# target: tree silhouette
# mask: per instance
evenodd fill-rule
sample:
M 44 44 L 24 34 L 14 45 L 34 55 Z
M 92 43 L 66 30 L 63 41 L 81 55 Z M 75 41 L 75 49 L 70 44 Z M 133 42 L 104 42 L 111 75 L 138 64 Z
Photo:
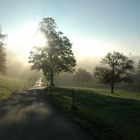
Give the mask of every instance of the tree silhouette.
M 137 66 L 135 68 L 135 72 L 133 76 L 134 86 L 138 88 L 140 88 L 140 61 L 139 59 Z
M 137 67 L 137 71 L 136 72 L 140 74 L 140 61 L 139 59 Z
M 123 81 L 124 82 L 132 82 L 131 73 L 132 75 L 133 67 L 133 61 L 129 59 L 125 55 L 121 54 L 118 52 L 114 52 L 112 53 L 108 53 L 105 57 L 101 62 L 102 66 L 97 66 L 95 70 L 95 73 L 94 74 L 96 78 L 100 81 L 104 83 L 106 83 L 110 84 L 111 88 L 111 93 L 115 92 L 114 91 L 114 85 L 117 83 L 119 83 Z
M 1 31 L 1 27 L 0 30 L 0 73 L 4 73 L 6 69 L 6 51 L 4 47 L 5 45 L 4 40 L 6 36 L 7 35 L 2 34 Z
M 76 65 L 76 61 L 73 54 L 72 49 L 72 45 L 67 37 L 63 35 L 63 33 L 59 31 L 56 31 L 56 24 L 53 18 L 42 18 L 44 19 L 40 22 L 39 27 L 40 31 L 42 32 L 45 37 L 46 41 L 46 43 L 45 47 L 39 48 L 35 47 L 34 51 L 31 52 L 29 59 L 29 63 L 32 63 L 32 69 L 35 69 L 42 70 L 44 74 L 50 82 L 50 87 L 53 87 L 54 85 L 54 73 L 58 74 L 62 72 L 73 72 Z

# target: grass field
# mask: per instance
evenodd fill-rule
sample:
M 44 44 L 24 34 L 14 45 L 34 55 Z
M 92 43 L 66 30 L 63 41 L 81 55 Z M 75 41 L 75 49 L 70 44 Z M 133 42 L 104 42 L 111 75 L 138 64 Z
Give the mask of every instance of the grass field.
M 74 88 L 74 90 L 70 88 L 56 88 L 50 95 L 50 97 L 55 104 L 61 109 L 76 122 L 79 124 L 95 137 L 95 139 L 100 140 L 140 140 L 140 93 L 133 93 L 119 90 L 114 93 L 115 94 L 110 94 L 110 90 L 108 89 L 86 89 Z M 72 105 L 72 92 L 74 92 L 75 96 L 75 102 L 77 109 L 71 109 Z
M 26 89 L 28 87 L 27 80 L 20 79 L 4 76 L 0 75 L 0 100 L 5 99 L 9 97 L 14 93 L 18 91 Z

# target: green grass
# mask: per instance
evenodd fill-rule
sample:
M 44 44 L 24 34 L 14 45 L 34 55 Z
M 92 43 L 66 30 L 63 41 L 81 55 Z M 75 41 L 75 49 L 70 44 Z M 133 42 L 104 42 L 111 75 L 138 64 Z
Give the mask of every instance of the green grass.
M 2 100 L 10 97 L 12 94 L 22 90 L 26 88 L 27 88 L 27 81 L 21 79 L 13 78 L 1 75 L 0 76 L 0 100 Z
M 140 140 L 140 93 L 133 93 L 119 90 L 114 93 L 115 94 L 110 94 L 110 90 L 108 89 L 85 89 L 75 88 L 74 91 L 76 101 L 76 105 L 77 109 L 73 110 L 71 109 L 72 105 L 72 94 L 73 89 L 67 88 L 56 88 L 50 96 L 55 104 L 70 116 L 74 121 L 78 123 L 95 137 L 95 139 L 104 140 Z

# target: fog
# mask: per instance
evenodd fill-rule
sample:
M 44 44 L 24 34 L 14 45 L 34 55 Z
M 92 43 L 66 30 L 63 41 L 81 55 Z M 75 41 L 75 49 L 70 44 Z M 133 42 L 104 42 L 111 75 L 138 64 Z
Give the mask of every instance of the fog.
M 20 53 L 7 48 L 7 75 L 11 76 L 24 77 L 27 73 L 28 77 L 29 75 L 34 73 L 36 75 L 37 73 L 37 77 L 43 75 L 38 71 L 31 71 L 31 66 L 28 62 L 29 52 L 26 56 L 26 59 L 24 59 L 24 58 L 20 56 Z M 87 56 L 83 57 L 76 55 L 77 64 L 75 69 L 77 69 L 81 68 L 86 70 L 91 73 L 93 73 L 96 66 L 99 65 L 100 61 L 105 57 L 103 56 L 92 56 L 94 57 L 90 56 L 89 57 Z M 128 56 L 127 54 L 128 57 L 134 61 L 134 65 L 136 68 L 139 60 L 140 60 L 140 56 L 138 55 L 129 54 Z
M 68 27 L 64 25 L 58 20 L 56 20 L 60 28 L 64 34 L 65 35 L 69 38 L 71 43 L 72 43 L 72 50 L 76 59 L 77 63 L 76 67 L 76 71 L 79 69 L 83 69 L 90 73 L 92 76 L 92 80 L 87 84 L 92 85 L 96 82 L 93 76 L 93 75 L 95 67 L 96 67 L 108 52 L 118 51 L 123 54 L 127 56 L 134 61 L 134 65 L 136 69 L 138 62 L 140 58 L 140 56 L 134 54 L 138 53 L 138 51 L 134 51 L 134 50 L 133 48 L 129 49 L 128 44 L 123 44 L 124 42 L 128 42 L 128 41 L 124 39 L 125 40 L 118 40 L 118 38 L 113 39 L 112 36 L 109 38 L 105 36 L 102 36 L 102 32 L 97 33 L 96 35 L 93 31 L 93 33 L 85 33 L 81 28 L 76 30 L 71 29 L 73 28 L 68 29 Z M 41 19 L 38 19 L 40 20 L 30 22 L 30 20 L 24 23 L 20 24 L 13 30 L 9 32 L 7 32 L 8 34 L 7 38 L 5 41 L 7 45 L 7 68 L 6 75 L 14 77 L 27 79 L 31 79 L 35 81 L 39 79 L 44 75 L 40 72 L 36 71 L 31 71 L 30 69 L 31 65 L 28 64 L 28 58 L 33 47 L 34 46 L 43 46 L 46 42 L 40 33 L 37 29 L 39 23 Z M 66 81 L 71 85 L 78 85 L 72 80 L 72 76 L 76 73 L 72 74 L 63 73 L 59 75 L 55 75 L 56 84 L 60 84 L 61 83 L 65 84 L 65 80 Z M 134 43 L 134 48 L 135 48 L 136 45 Z
M 25 80 L 30 80 L 35 81 L 39 79 L 42 75 L 42 73 L 38 71 L 31 71 L 31 67 L 28 63 L 21 59 L 19 55 L 21 54 L 18 54 L 15 52 L 9 49 L 7 49 L 7 58 L 6 67 L 7 67 L 6 71 L 6 75 L 10 77 L 19 78 Z

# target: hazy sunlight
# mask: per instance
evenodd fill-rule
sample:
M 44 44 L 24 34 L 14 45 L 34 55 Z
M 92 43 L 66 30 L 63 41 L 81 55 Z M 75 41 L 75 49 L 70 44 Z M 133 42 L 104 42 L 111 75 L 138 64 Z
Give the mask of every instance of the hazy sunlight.
M 43 46 L 45 44 L 45 40 L 43 35 L 37 30 L 37 24 L 27 24 L 26 26 L 22 26 L 15 31 L 11 33 L 8 34 L 7 41 L 7 47 L 15 52 L 23 59 L 25 59 L 22 61 L 28 61 L 28 57 L 31 50 L 32 50 L 33 46 Z

